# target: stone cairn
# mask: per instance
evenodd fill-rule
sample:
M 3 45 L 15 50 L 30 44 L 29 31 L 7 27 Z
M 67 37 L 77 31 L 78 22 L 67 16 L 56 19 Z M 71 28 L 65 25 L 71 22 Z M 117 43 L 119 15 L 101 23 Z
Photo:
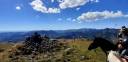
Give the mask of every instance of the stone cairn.
M 28 55 L 42 53 L 47 53 L 47 52 L 51 53 L 57 51 L 61 49 L 62 45 L 58 40 L 52 40 L 48 37 L 46 35 L 42 37 L 41 35 L 36 32 L 31 36 L 26 38 L 24 42 L 23 41 L 22 45 L 17 47 L 17 44 L 15 48 L 17 48 L 13 50 L 15 51 L 10 51 L 14 53 L 10 55 L 10 59 L 12 56 L 21 55 Z

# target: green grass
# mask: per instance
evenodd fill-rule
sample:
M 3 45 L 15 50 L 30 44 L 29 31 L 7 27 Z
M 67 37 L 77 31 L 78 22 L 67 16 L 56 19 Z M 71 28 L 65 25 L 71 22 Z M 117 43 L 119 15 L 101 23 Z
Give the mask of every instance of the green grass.
M 71 40 L 65 40 L 68 42 L 64 44 L 66 44 L 66 47 L 63 47 L 60 51 L 52 53 L 39 54 L 34 58 L 33 59 L 34 61 L 39 62 L 65 62 L 63 61 L 72 62 L 105 62 L 105 55 L 101 50 L 100 48 L 97 48 L 95 53 L 94 50 L 90 51 L 87 50 L 89 45 L 89 44 L 92 42 L 84 39 L 83 40 L 81 39 L 77 39 L 74 41 L 70 39 Z M 5 50 L 5 51 L 0 53 L 0 62 L 13 62 L 9 57 L 8 59 L 9 54 L 8 50 L 12 48 L 13 45 L 11 44 L 0 44 L 0 48 L 4 48 Z M 29 56 L 17 56 L 20 58 L 16 61 L 19 62 L 30 62 L 33 61 L 29 59 Z M 68 51 L 64 51 L 69 48 L 70 48 L 72 49 Z
M 101 50 L 100 48 L 97 48 L 95 53 L 94 50 L 90 51 L 88 51 L 88 47 L 91 42 L 92 41 L 83 40 L 77 39 L 79 40 L 75 40 L 74 42 L 69 42 L 70 49 L 71 48 L 73 48 L 76 52 L 72 53 L 72 55 L 76 57 L 72 58 L 74 57 L 70 57 L 73 59 L 70 59 L 74 61 L 72 62 L 105 62 L 105 55 Z M 81 56 L 84 56 L 85 58 L 86 59 L 80 60 L 80 58 Z M 75 54 L 76 53 L 78 54 Z

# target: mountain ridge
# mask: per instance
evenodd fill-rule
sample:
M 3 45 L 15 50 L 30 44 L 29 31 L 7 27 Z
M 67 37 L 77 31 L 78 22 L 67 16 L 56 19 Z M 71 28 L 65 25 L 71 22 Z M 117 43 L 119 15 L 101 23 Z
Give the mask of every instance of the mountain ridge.
M 6 41 L 21 41 L 25 40 L 25 39 L 27 36 L 31 36 L 34 32 L 38 32 L 38 33 L 42 35 L 40 36 L 46 35 L 50 37 L 50 38 L 57 39 L 63 38 L 64 39 L 69 39 L 78 38 L 82 38 L 93 39 L 95 37 L 101 37 L 109 39 L 112 38 L 116 38 L 116 37 L 118 33 L 118 29 L 112 28 L 99 29 L 87 28 L 82 28 L 78 29 L 74 29 L 62 30 L 38 30 L 28 31 L 24 32 L 26 31 L 22 32 L 1 32 L 0 35 L 0 40 L 1 42 Z

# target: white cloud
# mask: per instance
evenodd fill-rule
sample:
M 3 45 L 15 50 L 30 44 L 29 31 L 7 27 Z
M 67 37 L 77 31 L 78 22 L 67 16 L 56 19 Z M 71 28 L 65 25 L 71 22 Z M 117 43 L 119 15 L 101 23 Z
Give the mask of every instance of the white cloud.
M 98 3 L 99 1 L 100 0 L 96 0 L 94 1 Z
M 20 6 L 16 6 L 16 10 L 21 10 L 21 7 Z
M 93 21 L 105 19 L 113 18 L 124 17 L 128 17 L 128 15 L 123 14 L 121 11 L 114 12 L 112 11 L 106 11 L 108 10 L 100 12 L 99 11 L 93 12 L 88 12 L 84 13 L 78 17 L 77 16 L 77 20 L 82 21 L 82 20 L 85 21 Z
M 58 21 L 62 21 L 62 18 L 58 18 Z
M 46 8 L 48 7 L 44 6 L 44 3 L 40 0 L 35 0 L 30 3 L 30 4 L 34 10 L 39 11 L 43 13 L 60 13 L 60 9 L 58 8 Z
M 81 10 L 79 9 L 81 8 L 76 8 L 77 11 Z
M 99 2 L 99 0 L 57 0 L 59 4 L 58 3 L 58 7 L 50 8 L 46 7 L 43 1 L 41 0 L 33 0 L 30 4 L 34 10 L 44 13 L 60 13 L 62 9 L 71 8 L 78 7 L 84 5 L 89 2 Z M 52 4 L 55 0 L 51 0 Z M 79 10 L 81 8 L 76 8 L 76 10 Z
M 89 2 L 99 2 L 99 0 L 61 0 L 59 6 L 61 9 L 72 8 L 84 5 Z
M 50 13 L 60 13 L 60 9 L 56 8 L 48 8 L 47 12 Z
M 77 19 L 72 19 L 73 22 L 77 21 L 75 20 Z
M 71 8 L 84 5 L 85 4 L 90 1 L 88 0 L 63 0 L 59 5 L 61 9 L 70 8 Z
M 90 0 L 90 1 L 98 3 L 100 1 L 98 0 Z
M 54 1 L 55 0 L 51 0 L 52 4 Z

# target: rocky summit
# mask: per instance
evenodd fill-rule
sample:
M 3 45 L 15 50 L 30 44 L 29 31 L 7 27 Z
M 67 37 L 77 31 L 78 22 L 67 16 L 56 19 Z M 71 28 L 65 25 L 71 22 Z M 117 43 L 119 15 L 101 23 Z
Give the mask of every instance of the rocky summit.
M 18 59 L 18 56 L 26 56 L 24 55 L 29 56 L 30 54 L 31 58 L 33 58 L 37 55 L 42 53 L 46 54 L 44 53 L 52 53 L 58 51 L 62 48 L 63 44 L 57 40 L 53 40 L 46 36 L 47 35 L 43 36 L 39 36 L 41 35 L 37 33 L 35 33 L 31 36 L 27 37 L 25 41 L 20 44 L 18 44 L 14 45 L 12 49 L 8 51 L 10 52 L 9 59 L 10 57 L 13 61 L 14 60 Z

